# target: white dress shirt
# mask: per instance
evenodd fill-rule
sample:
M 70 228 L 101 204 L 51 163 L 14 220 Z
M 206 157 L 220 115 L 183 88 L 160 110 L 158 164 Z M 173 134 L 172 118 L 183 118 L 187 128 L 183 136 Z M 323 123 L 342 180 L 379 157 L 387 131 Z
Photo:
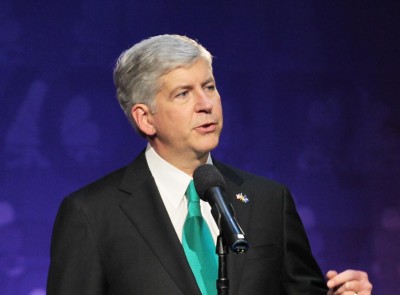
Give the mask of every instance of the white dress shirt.
M 149 143 L 148 145 L 145 154 L 148 165 L 153 176 L 166 209 L 180 241 L 182 242 L 182 232 L 187 213 L 188 213 L 187 204 L 187 199 L 185 196 L 186 190 L 192 177 L 173 166 L 159 156 Z M 209 227 L 215 243 L 216 239 L 219 234 L 219 229 L 210 212 L 211 207 L 207 201 L 200 200 L 201 213 Z M 207 162 L 207 164 L 212 164 L 211 156 L 209 155 Z

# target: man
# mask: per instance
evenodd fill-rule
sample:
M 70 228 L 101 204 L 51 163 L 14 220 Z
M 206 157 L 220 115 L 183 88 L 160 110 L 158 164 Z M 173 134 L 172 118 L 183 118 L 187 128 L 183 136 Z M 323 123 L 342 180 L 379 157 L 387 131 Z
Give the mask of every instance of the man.
M 327 274 L 329 281 L 325 282 L 319 268 L 312 255 L 305 232 L 289 192 L 284 186 L 274 182 L 225 165 L 210 157 L 210 151 L 217 146 L 223 123 L 221 102 L 212 71 L 212 57 L 204 47 L 189 38 L 175 35 L 161 35 L 142 41 L 123 53 L 116 64 L 114 76 L 119 103 L 134 127 L 149 142 L 146 151 L 140 154 L 131 164 L 112 173 L 65 198 L 58 212 L 53 232 L 47 294 L 217 294 L 204 282 L 211 280 L 213 285 L 217 276 L 211 262 L 203 263 L 199 257 L 200 270 L 192 263 L 187 245 L 186 223 L 191 212 L 188 206 L 190 192 L 186 190 L 191 181 L 194 170 L 203 163 L 213 164 L 222 174 L 227 184 L 226 195 L 230 202 L 251 246 L 248 252 L 240 255 L 230 254 L 228 258 L 229 294 L 352 294 L 370 294 L 372 287 L 365 272 L 349 270 L 339 274 L 333 271 Z M 202 218 L 207 225 L 203 226 L 214 242 L 219 231 L 210 213 L 208 203 L 200 201 Z M 238 202 L 235 196 L 241 193 L 251 196 L 251 202 Z M 211 273 L 211 279 L 205 277 Z

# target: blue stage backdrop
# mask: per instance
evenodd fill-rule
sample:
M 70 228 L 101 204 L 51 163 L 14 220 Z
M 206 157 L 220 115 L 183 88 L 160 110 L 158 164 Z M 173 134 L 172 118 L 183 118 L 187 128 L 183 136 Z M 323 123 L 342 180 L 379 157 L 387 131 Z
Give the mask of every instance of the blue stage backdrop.
M 198 40 L 215 55 L 214 69 L 224 108 L 225 124 L 221 143 L 213 155 L 225 162 L 284 183 L 291 188 L 308 233 L 314 253 L 324 272 L 330 269 L 360 268 L 369 272 L 377 294 L 400 294 L 400 172 L 400 34 L 400 6 L 398 1 L 294 1 L 287 0 L 229 1 L 183 1 L 73 0 L 68 2 L 44 0 L 1 0 L 0 5 L 0 97 L 1 101 L 0 214 L 0 295 L 44 295 L 49 258 L 49 247 L 52 224 L 60 202 L 65 195 L 132 160 L 145 146 L 145 142 L 134 133 L 116 102 L 112 79 L 112 68 L 119 54 L 134 43 L 155 34 L 174 33 L 187 35 Z

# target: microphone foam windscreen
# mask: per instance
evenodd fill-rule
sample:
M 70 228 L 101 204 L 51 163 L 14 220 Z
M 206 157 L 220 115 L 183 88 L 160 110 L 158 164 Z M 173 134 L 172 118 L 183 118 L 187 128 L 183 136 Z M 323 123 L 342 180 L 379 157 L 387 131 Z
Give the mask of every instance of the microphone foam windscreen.
M 214 187 L 221 187 L 224 191 L 226 188 L 226 183 L 223 177 L 216 167 L 209 164 L 205 164 L 198 167 L 193 173 L 193 177 L 195 188 L 200 198 L 206 201 L 205 193 L 209 188 Z

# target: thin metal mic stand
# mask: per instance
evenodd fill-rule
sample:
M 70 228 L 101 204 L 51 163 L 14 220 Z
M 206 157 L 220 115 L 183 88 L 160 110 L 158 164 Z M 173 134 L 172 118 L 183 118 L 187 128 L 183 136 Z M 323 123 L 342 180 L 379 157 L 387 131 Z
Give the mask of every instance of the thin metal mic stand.
M 220 235 L 217 238 L 216 249 L 216 253 L 218 256 L 218 278 L 216 282 L 217 287 L 218 295 L 228 295 L 229 293 L 229 281 L 227 273 L 227 255 L 229 250 L 223 239 L 222 234 L 218 234 Z

